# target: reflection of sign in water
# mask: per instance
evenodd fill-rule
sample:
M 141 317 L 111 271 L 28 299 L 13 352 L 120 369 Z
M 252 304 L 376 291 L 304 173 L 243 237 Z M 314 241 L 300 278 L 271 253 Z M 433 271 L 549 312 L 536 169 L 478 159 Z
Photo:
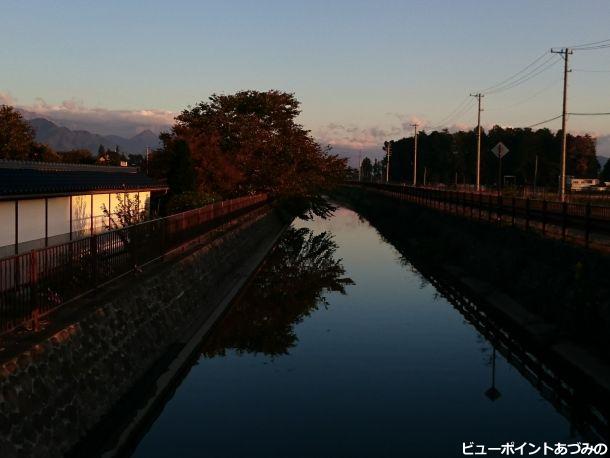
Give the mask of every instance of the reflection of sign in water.
M 501 141 L 494 146 L 491 150 L 497 157 L 501 159 L 502 158 L 509 152 L 509 150 Z

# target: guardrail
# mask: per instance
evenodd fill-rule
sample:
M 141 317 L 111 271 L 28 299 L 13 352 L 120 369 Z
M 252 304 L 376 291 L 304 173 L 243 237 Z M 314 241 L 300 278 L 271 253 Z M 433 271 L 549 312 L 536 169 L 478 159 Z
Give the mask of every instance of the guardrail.
M 0 259 L 0 335 L 29 322 L 36 329 L 40 318 L 63 304 L 162 256 L 180 245 L 268 202 L 268 195 L 260 194 L 213 203 L 200 208 L 64 243 Z
M 347 185 L 360 186 L 398 199 L 415 203 L 451 213 L 479 220 L 522 227 L 528 230 L 536 230 L 546 236 L 578 243 L 588 247 L 592 246 L 606 251 L 610 246 L 610 207 L 595 205 L 590 203 L 582 204 L 513 197 L 505 197 L 500 194 L 470 192 L 393 184 L 348 182 Z

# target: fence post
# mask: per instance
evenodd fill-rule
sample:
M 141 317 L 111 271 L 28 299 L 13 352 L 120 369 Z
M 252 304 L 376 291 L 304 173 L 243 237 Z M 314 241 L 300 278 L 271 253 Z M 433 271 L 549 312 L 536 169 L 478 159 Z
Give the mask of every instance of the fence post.
M 502 221 L 503 199 L 502 195 L 498 195 L 497 198 L 497 219 L 498 223 L 501 227 L 502 224 Z
M 585 210 L 585 245 L 588 249 L 590 240 L 591 218 L 591 206 L 590 201 L 587 201 L 587 202 Z
M 478 211 L 478 217 L 480 221 L 482 218 L 482 194 L 479 190 L 479 194 Z
M 545 235 L 546 231 L 547 208 L 547 201 L 545 200 L 543 200 L 542 205 L 542 234 Z
M 512 224 L 513 228 L 515 224 L 516 204 L 516 200 L 515 197 L 512 197 Z
M 40 306 L 39 299 L 38 269 L 38 253 L 36 249 L 29 254 L 29 281 L 31 298 L 33 331 L 38 332 L 40 329 L 39 316 L 40 312 L 39 307 Z
M 488 221 L 491 222 L 492 218 L 492 196 L 493 195 L 489 194 L 488 199 Z
M 98 250 L 97 235 L 95 234 L 90 237 L 90 246 L 91 268 L 91 275 L 92 285 L 95 287 L 98 283 L 98 261 L 97 263 L 98 255 Z
M 461 194 L 461 204 L 462 216 L 465 216 L 466 212 L 466 194 L 463 190 L 460 194 Z
M 567 205 L 568 205 L 566 201 L 565 200 L 562 204 L 562 240 L 566 241 L 565 240 L 566 238 L 567 220 Z
M 525 226 L 526 230 L 529 230 L 530 214 L 530 201 L 529 196 L 526 200 L 526 224 Z

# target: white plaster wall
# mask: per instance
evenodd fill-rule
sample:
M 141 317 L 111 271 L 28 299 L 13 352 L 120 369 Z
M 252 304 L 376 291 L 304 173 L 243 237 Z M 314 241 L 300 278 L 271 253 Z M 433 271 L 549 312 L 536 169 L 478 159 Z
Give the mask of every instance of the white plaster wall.
M 20 243 L 38 239 L 45 238 L 45 199 L 32 199 L 30 200 L 20 200 L 18 204 L 18 242 Z
M 70 197 L 56 197 L 48 199 L 48 237 L 65 234 L 70 232 Z
M 15 201 L 6 201 L 4 202 L 0 202 L 0 247 L 10 245 L 14 245 L 15 239 Z

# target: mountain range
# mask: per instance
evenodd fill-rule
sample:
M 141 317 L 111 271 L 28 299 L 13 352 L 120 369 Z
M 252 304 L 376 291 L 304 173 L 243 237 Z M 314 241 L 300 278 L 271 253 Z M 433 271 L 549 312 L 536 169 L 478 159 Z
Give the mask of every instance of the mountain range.
M 113 149 L 118 146 L 122 153 L 144 154 L 146 147 L 156 148 L 160 145 L 158 135 L 149 130 L 145 130 L 132 137 L 128 138 L 116 135 L 102 135 L 93 133 L 86 130 L 72 130 L 68 128 L 57 124 L 44 118 L 34 118 L 28 120 L 35 132 L 36 137 L 36 141 L 47 145 L 57 151 L 66 151 L 76 149 L 86 149 L 90 151 L 94 154 L 98 153 L 99 146 L 102 145 L 106 148 Z

